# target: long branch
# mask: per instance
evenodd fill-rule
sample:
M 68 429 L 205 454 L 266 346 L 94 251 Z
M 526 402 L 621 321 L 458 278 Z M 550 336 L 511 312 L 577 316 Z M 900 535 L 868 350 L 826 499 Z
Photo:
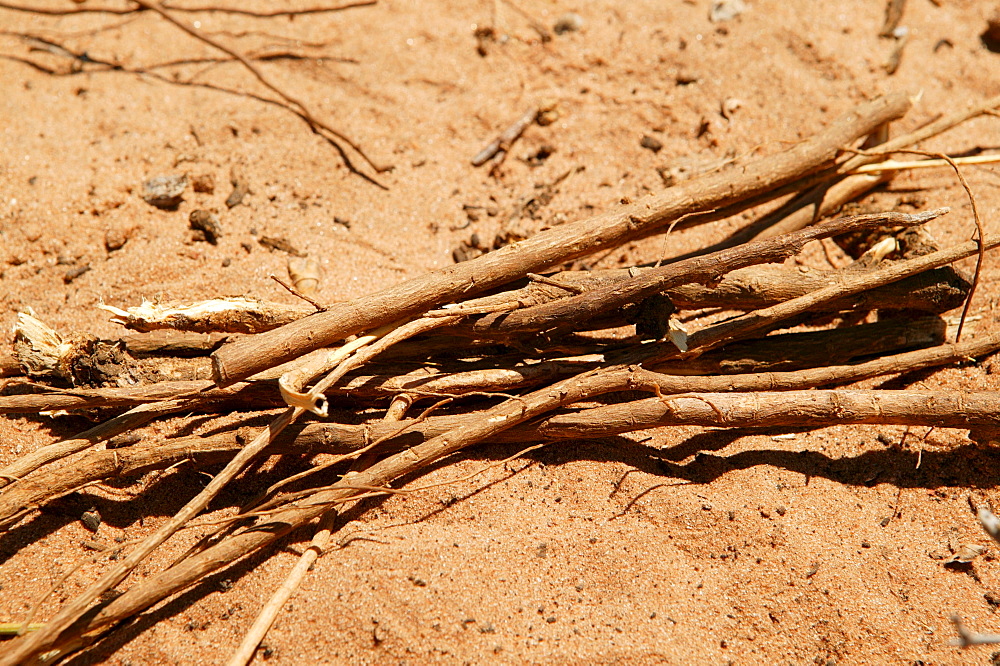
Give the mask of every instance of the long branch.
M 737 174 L 719 173 L 688 181 L 657 195 L 596 217 L 551 228 L 528 239 L 457 265 L 451 266 L 405 281 L 379 292 L 342 303 L 271 332 L 229 343 L 213 353 L 213 376 L 220 385 L 229 385 L 264 369 L 358 333 L 488 289 L 498 287 L 525 275 L 607 248 L 616 247 L 651 230 L 658 229 L 683 216 L 729 204 L 769 190 L 819 168 L 834 158 L 841 149 L 885 122 L 903 115 L 910 106 L 904 95 L 892 95 L 864 105 L 842 116 L 824 131 L 786 151 L 754 162 Z

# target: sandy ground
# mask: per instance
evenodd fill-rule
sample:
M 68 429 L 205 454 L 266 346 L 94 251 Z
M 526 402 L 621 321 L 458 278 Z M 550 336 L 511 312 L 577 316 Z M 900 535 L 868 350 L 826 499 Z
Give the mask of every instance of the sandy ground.
M 879 37 L 885 3 L 855 0 L 809 4 L 754 0 L 738 19 L 711 24 L 708 1 L 519 1 L 518 8 L 485 2 L 379 0 L 377 5 L 335 13 L 260 19 L 205 12 L 185 16 L 211 35 L 246 52 L 294 51 L 309 58 L 264 62 L 261 67 L 392 170 L 384 191 L 347 172 L 334 150 L 287 111 L 244 94 L 267 95 L 238 65 L 201 62 L 130 73 L 30 49 L 9 33 L 30 33 L 130 69 L 217 55 L 152 14 L 46 17 L 0 9 L 0 327 L 6 344 L 18 310 L 31 306 L 52 327 L 112 337 L 121 333 L 95 305 L 130 306 L 146 298 L 192 299 L 241 294 L 292 302 L 268 275 L 284 274 L 287 255 L 260 246 L 261 236 L 282 237 L 323 264 L 322 299 L 348 299 L 452 262 L 452 251 L 473 232 L 489 242 L 521 198 L 572 170 L 529 230 L 598 213 L 664 188 L 661 171 L 777 151 L 823 127 L 837 115 L 884 92 L 905 91 L 919 99 L 895 133 L 1000 92 L 1000 58 L 980 40 L 995 2 L 910 0 L 902 20 L 910 39 L 895 75 L 884 69 L 896 41 Z M 805 432 L 737 432 L 684 428 L 640 432 L 612 440 L 554 445 L 454 485 L 357 507 L 342 517 L 338 547 L 321 559 L 267 637 L 257 659 L 278 663 L 990 663 L 992 648 L 954 649 L 951 612 L 981 631 L 999 627 L 1000 567 L 968 504 L 999 499 L 994 477 L 1000 452 L 970 443 L 966 431 L 917 429 L 901 448 L 902 427 L 837 427 Z M 81 542 L 92 537 L 77 520 L 80 510 L 96 505 L 104 518 L 99 540 L 145 536 L 206 482 L 204 474 L 183 469 L 116 487 L 88 489 L 0 535 L 0 621 L 16 620 L 76 562 L 86 563 L 38 612 L 42 620 L 102 571 Z M 73 663 L 219 663 L 231 652 L 311 534 L 299 532 L 279 550 L 238 564 L 156 609 Z M 952 206 L 955 212 L 931 225 L 943 245 L 967 239 L 973 230 L 969 203 L 950 172 L 905 174 L 861 203 L 867 208 Z M 469 164 L 472 156 L 503 127 L 543 99 L 557 100 L 562 114 L 553 125 L 529 128 L 495 178 Z M 85 420 L 32 417 L 0 420 L 0 464 L 89 426 Z M 214 193 L 188 191 L 177 212 L 155 210 L 138 196 L 145 178 L 181 173 L 214 178 Z M 893 380 L 892 387 L 1000 390 L 987 362 Z M 998 119 L 984 116 L 924 146 L 957 154 L 998 145 Z M 420 478 L 420 483 L 453 479 L 513 453 L 508 447 L 483 447 Z M 968 335 L 995 331 L 996 259 L 987 262 Z M 966 168 L 989 231 L 996 231 L 1000 170 Z M 738 218 L 671 236 L 669 256 L 723 238 L 744 222 Z M 198 207 L 219 210 L 224 234 L 217 246 L 192 240 L 187 214 Z M 211 507 L 221 515 L 287 470 L 281 466 L 241 482 Z M 168 565 L 199 537 L 187 531 L 161 548 L 132 581 Z M 654 260 L 663 242 L 655 238 L 604 257 L 604 267 Z M 579 14 L 583 28 L 541 42 L 526 15 L 549 27 L 569 10 Z M 940 559 L 965 542 L 988 547 L 968 572 L 948 570 Z M 212 431 L 221 419 L 152 424 L 143 436 Z M 244 206 L 224 206 L 233 168 L 242 170 L 252 188 Z M 477 26 L 508 36 L 477 53 Z M 663 144 L 657 152 L 639 145 L 645 135 Z M 112 252 L 106 242 L 116 236 L 128 241 Z

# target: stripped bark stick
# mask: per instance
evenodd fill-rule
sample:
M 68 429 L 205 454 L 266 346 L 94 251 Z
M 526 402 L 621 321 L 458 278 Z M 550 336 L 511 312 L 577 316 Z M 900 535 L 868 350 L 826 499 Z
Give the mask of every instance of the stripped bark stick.
M 321 517 L 315 534 L 310 544 L 302 554 L 286 578 L 261 610 L 237 649 L 227 662 L 227 666 L 242 666 L 251 662 L 257 648 L 281 610 L 298 588 L 308 571 L 328 546 L 337 515 L 336 511 L 331 511 Z
M 553 227 L 526 240 L 465 262 L 417 277 L 371 295 L 340 304 L 271 332 L 226 344 L 213 354 L 213 375 L 219 385 L 229 385 L 259 371 L 363 331 L 428 310 L 438 304 L 500 286 L 525 275 L 640 237 L 685 215 L 723 206 L 760 194 L 822 167 L 837 155 L 840 149 L 887 121 L 902 116 L 910 106 L 904 95 L 892 95 L 861 106 L 837 120 L 826 130 L 787 151 L 748 165 L 739 175 L 713 174 L 668 189 L 662 194 L 584 221 Z

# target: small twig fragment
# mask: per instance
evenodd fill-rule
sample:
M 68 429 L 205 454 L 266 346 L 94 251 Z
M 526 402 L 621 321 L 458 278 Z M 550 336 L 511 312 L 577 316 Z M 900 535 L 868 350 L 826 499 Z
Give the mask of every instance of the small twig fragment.
M 952 614 L 950 618 L 958 634 L 958 638 L 950 640 L 950 644 L 959 647 L 965 648 L 980 645 L 990 645 L 1000 643 L 1000 634 L 989 634 L 976 632 L 969 629 L 963 624 L 958 614 Z
M 532 107 L 507 128 L 497 137 L 472 158 L 472 165 L 479 167 L 502 152 L 506 153 L 511 146 L 538 117 L 540 111 L 538 107 Z

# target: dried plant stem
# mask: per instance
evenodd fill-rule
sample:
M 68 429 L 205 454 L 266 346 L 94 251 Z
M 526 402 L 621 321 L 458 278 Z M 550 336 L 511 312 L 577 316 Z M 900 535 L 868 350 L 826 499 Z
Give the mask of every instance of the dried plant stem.
M 607 390 L 640 390 L 658 391 L 662 394 L 779 391 L 795 390 L 846 383 L 891 373 L 910 372 L 988 355 L 1000 350 L 1000 333 L 983 339 L 897 354 L 854 365 L 832 366 L 785 372 L 759 372 L 721 376 L 689 376 L 667 375 L 638 368 L 621 368 L 614 374 L 605 374 Z M 93 482 L 161 469 L 188 458 L 199 465 L 225 461 L 243 446 L 234 433 L 224 433 L 207 438 L 195 437 L 140 444 L 118 450 L 96 451 L 64 468 L 47 470 L 22 482 L 0 497 L 0 520 L 18 510 L 36 507 L 69 490 Z M 293 439 L 282 438 L 274 444 L 273 452 L 334 453 L 341 455 L 320 467 L 325 468 L 379 447 L 400 448 L 443 434 L 465 422 L 481 418 L 478 414 L 432 417 L 425 414 L 419 418 L 398 422 L 384 420 L 360 426 L 326 423 L 315 423 L 295 428 Z M 494 437 L 490 441 L 517 442 L 564 437 L 598 437 L 614 434 L 599 414 L 585 410 L 571 416 L 556 415 L 542 421 L 513 428 Z M 571 419 L 577 431 L 562 430 L 566 419 Z M 297 480 L 318 471 L 313 468 L 287 480 Z M 634 420 L 635 429 L 653 427 L 640 420 Z M 270 496 L 281 486 L 276 485 L 263 495 Z
M 299 418 L 306 411 L 301 407 L 289 407 L 248 445 L 239 451 L 220 473 L 194 498 L 140 545 L 84 592 L 70 601 L 39 631 L 17 645 L 11 656 L 0 656 L 0 666 L 18 664 L 45 651 L 48 646 L 55 642 L 63 631 L 82 616 L 86 611 L 102 594 L 116 585 L 157 547 L 192 518 L 203 510 L 225 485 L 262 451 L 269 446 L 285 427 Z M 367 348 L 355 352 L 356 362 L 367 360 L 399 340 L 451 322 L 446 318 L 411 322 L 387 331 Z M 353 356 L 343 362 L 312 389 L 319 394 L 334 383 L 351 366 Z M 291 389 L 298 391 L 308 378 L 304 376 Z
M 539 426 L 544 435 L 548 429 L 558 430 L 560 438 L 590 437 L 595 424 L 600 424 L 600 436 L 637 430 L 664 426 L 693 425 L 732 428 L 761 427 L 822 427 L 851 424 L 909 425 L 960 428 L 1000 425 L 1000 392 L 856 390 L 808 390 L 800 391 L 742 393 L 685 393 L 593 408 L 578 414 L 561 415 Z
M 204 5 L 195 7 L 178 7 L 163 5 L 168 9 L 177 13 L 215 12 L 248 16 L 258 18 L 267 18 L 342 11 L 347 9 L 377 5 L 377 0 L 359 0 L 339 5 L 310 7 L 301 9 L 282 9 L 266 11 L 256 11 L 238 7 L 234 8 L 221 6 Z M 140 9 L 128 7 L 93 6 L 89 4 L 63 8 L 38 7 L 21 5 L 15 3 L 1 2 L 0 9 L 43 15 L 60 16 L 79 14 L 102 14 L 124 15 L 137 13 Z
M 689 337 L 688 343 L 690 350 L 703 350 L 719 346 L 732 339 L 743 337 L 770 327 L 787 318 L 807 311 L 824 301 L 841 298 L 896 281 L 923 271 L 940 267 L 1000 245 L 1000 235 L 986 237 L 981 241 L 972 241 L 947 249 L 884 266 L 868 274 L 846 279 L 844 282 L 780 304 L 745 314 L 696 332 Z
M 957 165 L 970 165 L 989 164 L 1000 162 L 1000 155 L 993 154 L 958 157 L 947 160 L 939 158 L 914 161 L 903 161 L 891 160 L 864 165 L 855 170 L 857 174 L 887 171 L 911 170 L 929 168 L 953 167 Z
M 307 573 L 318 558 L 328 546 L 337 515 L 336 511 L 332 510 L 321 516 L 316 532 L 311 542 L 281 585 L 274 593 L 260 612 L 236 651 L 227 662 L 227 666 L 243 666 L 251 662 L 258 646 L 272 625 L 281 609 L 288 601 L 298 588 Z
M 331 503 L 342 501 L 360 493 L 355 488 L 335 488 L 316 495 L 308 506 L 292 508 L 276 513 L 272 519 L 226 539 L 187 559 L 134 587 L 93 616 L 66 640 L 67 645 L 73 645 L 81 633 L 116 622 L 189 585 L 208 573 L 238 558 L 265 546 L 289 531 L 310 521 L 325 512 Z M 504 430 L 560 406 L 588 398 L 593 390 L 602 388 L 585 374 L 558 383 L 524 397 L 512 399 L 483 412 L 480 418 L 451 432 L 391 456 L 352 476 L 347 485 L 384 487 L 398 477 L 420 469 L 438 459 Z M 0 664 L 13 664 L 54 646 L 53 639 L 59 634 L 43 630 L 41 639 L 34 633 L 28 640 L 34 639 L 29 648 L 27 642 L 20 643 L 13 659 L 4 657 Z M 66 626 L 62 622 L 56 631 L 61 632 Z
M 823 183 L 834 181 L 855 172 L 858 168 L 878 161 L 893 152 L 900 151 L 944 132 L 974 117 L 988 113 L 1000 106 L 1000 94 L 977 103 L 970 105 L 967 109 L 945 116 L 914 131 L 888 140 L 873 147 L 873 154 L 857 154 L 827 169 L 821 170 L 789 183 L 775 188 L 763 195 L 747 199 L 736 205 L 721 208 L 707 216 L 704 221 L 724 219 L 772 199 L 812 188 Z
M 206 437 L 188 437 L 101 451 L 92 451 L 66 465 L 48 467 L 0 491 L 0 529 L 10 524 L 26 512 L 33 510 L 59 496 L 93 482 L 113 478 L 120 478 L 170 466 L 188 459 L 200 465 L 229 460 L 242 445 L 234 431 Z
M 324 513 L 329 507 L 349 499 L 366 490 L 393 491 L 388 486 L 393 479 L 415 471 L 470 444 L 498 434 L 511 422 L 519 423 L 558 406 L 591 397 L 603 387 L 600 377 L 577 377 L 526 397 L 523 401 L 510 401 L 487 411 L 483 417 L 385 459 L 342 482 L 311 496 L 307 503 L 274 512 L 268 520 L 196 554 L 136 586 L 81 623 L 58 647 L 67 651 L 81 646 L 81 636 L 122 620 L 193 583 L 213 571 L 268 544 L 283 535 Z M 1000 425 L 1000 395 L 996 392 L 969 393 L 918 391 L 806 391 L 786 393 L 719 394 L 686 394 L 648 399 L 631 404 L 594 408 L 608 424 L 603 432 L 616 429 L 621 432 L 636 428 L 630 414 L 641 414 L 644 424 L 694 424 L 735 427 L 748 426 L 824 426 L 848 423 L 922 423 L 962 428 L 979 423 Z M 572 420 L 578 415 L 565 415 L 551 418 L 562 420 L 562 433 L 582 428 Z M 547 425 L 542 430 L 554 430 L 555 425 Z

